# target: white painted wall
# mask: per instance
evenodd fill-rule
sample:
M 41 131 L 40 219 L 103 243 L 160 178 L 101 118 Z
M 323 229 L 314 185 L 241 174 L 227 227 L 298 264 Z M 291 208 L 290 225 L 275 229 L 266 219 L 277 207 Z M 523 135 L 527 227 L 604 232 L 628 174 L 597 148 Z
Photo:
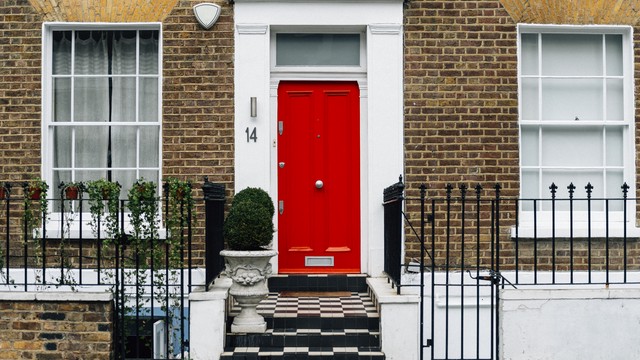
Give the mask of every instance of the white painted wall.
M 380 315 L 380 335 L 381 349 L 384 353 L 387 360 L 416 360 L 419 356 L 419 335 L 412 326 L 415 320 L 419 318 L 419 297 L 415 295 L 398 295 L 397 290 L 391 287 L 386 278 L 368 278 L 367 282 L 374 295 Z
M 631 359 L 640 359 L 640 289 L 604 289 L 524 290 L 506 289 L 502 291 L 500 304 L 501 318 L 500 336 L 501 340 L 501 359 L 507 360 L 524 359 L 532 360 L 553 359 L 588 359 L 592 360 Z
M 362 272 L 375 276 L 381 275 L 383 268 L 383 221 L 382 192 L 385 186 L 396 182 L 403 169 L 403 9 L 401 0 L 304 1 L 290 0 L 268 1 L 236 0 L 234 7 L 235 33 L 235 189 L 239 190 L 248 186 L 261 187 L 268 190 L 273 198 L 277 200 L 277 100 L 275 91 L 279 80 L 356 80 L 361 88 L 361 266 Z M 366 66 L 353 73 L 347 71 L 325 72 L 271 73 L 271 32 L 273 28 L 291 30 L 334 30 L 340 28 L 363 29 L 366 36 Z M 246 142 L 246 127 L 257 130 L 258 142 Z M 250 117 L 250 97 L 257 97 L 257 117 Z M 277 231 L 273 243 L 277 249 Z M 274 271 L 278 269 L 276 260 Z
M 218 360 L 221 354 L 224 350 L 224 343 L 226 336 L 226 301 L 228 297 L 228 290 L 231 285 L 231 280 L 224 277 L 220 277 L 208 292 L 193 292 L 189 295 L 190 309 L 189 333 L 190 335 L 190 358 L 194 360 Z
M 436 286 L 433 300 L 435 325 L 432 337 L 431 330 L 432 273 L 424 273 L 424 344 L 429 339 L 434 338 L 434 353 L 436 358 L 461 358 L 462 351 L 465 358 L 490 358 L 495 341 L 491 331 L 491 307 L 500 312 L 500 359 L 640 359 L 638 336 L 627 336 L 640 333 L 640 285 L 551 285 L 553 274 L 549 272 L 539 272 L 537 276 L 538 285 L 517 285 L 515 289 L 507 284 L 500 294 L 503 301 L 497 304 L 489 286 L 483 286 L 478 292 L 475 286 L 466 286 L 463 294 L 459 287 L 450 287 L 448 301 L 446 287 Z M 435 274 L 436 284 L 460 284 L 473 285 L 477 282 L 466 273 L 452 271 L 448 278 L 441 271 Z M 420 329 L 419 318 L 406 318 L 397 320 L 405 325 L 400 338 L 411 336 Z M 611 348 L 601 354 L 616 354 L 611 357 L 592 357 L 600 353 L 591 348 L 596 345 L 601 346 L 602 339 L 607 339 L 609 346 L 625 346 L 613 353 Z M 581 352 L 577 349 L 558 355 L 560 350 L 552 348 L 565 346 L 567 337 L 581 348 L 590 350 Z M 404 274 L 402 284 L 415 285 L 420 284 L 420 274 Z M 517 279 L 523 283 L 534 283 L 534 274 L 530 272 L 520 272 Z M 592 272 L 590 281 L 601 284 L 605 282 L 607 274 L 603 272 Z M 574 282 L 586 284 L 589 278 L 587 272 L 573 272 Z M 571 275 L 567 272 L 556 272 L 555 279 L 558 283 L 570 283 Z M 627 280 L 632 283 L 640 284 L 640 271 L 627 272 Z M 624 274 L 620 272 L 609 272 L 610 282 L 622 282 Z M 403 294 L 419 294 L 419 287 L 404 287 Z M 517 275 L 509 270 L 501 274 L 514 283 Z M 431 359 L 431 348 L 427 347 L 423 349 L 424 359 Z M 447 339 L 450 346 L 445 347 Z M 489 275 L 486 271 L 480 275 Z

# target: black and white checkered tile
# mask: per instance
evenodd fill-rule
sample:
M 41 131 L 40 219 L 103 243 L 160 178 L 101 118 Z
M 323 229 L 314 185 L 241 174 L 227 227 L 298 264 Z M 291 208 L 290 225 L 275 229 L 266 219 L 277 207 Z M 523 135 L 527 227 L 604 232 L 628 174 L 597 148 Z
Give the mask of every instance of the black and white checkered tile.
M 290 347 L 282 349 L 273 349 L 265 348 L 248 347 L 244 348 L 238 348 L 232 353 L 227 351 L 221 355 L 224 357 L 230 357 L 233 359 L 256 359 L 260 360 L 265 359 L 306 359 L 323 360 L 327 359 L 336 360 L 366 360 L 384 360 L 384 354 L 379 351 L 363 350 L 356 347 L 320 347 L 316 348 L 310 347 Z
M 266 317 L 281 318 L 314 317 L 327 318 L 362 317 L 379 317 L 378 312 L 369 294 L 367 293 L 357 293 L 353 292 L 350 297 L 284 297 L 277 293 L 270 293 L 267 298 L 258 305 L 258 313 Z M 232 311 L 231 315 L 233 316 L 241 311 L 239 307 L 235 306 Z
M 278 278 L 279 283 L 270 288 L 273 292 L 258 305 L 258 312 L 265 317 L 268 329 L 265 334 L 227 334 L 225 351 L 220 359 L 245 360 L 307 359 L 322 360 L 384 360 L 385 356 L 380 350 L 379 315 L 376 307 L 366 288 L 365 276 L 286 276 Z M 276 291 L 347 291 L 351 292 L 351 296 L 335 297 L 304 296 L 300 297 L 283 296 Z M 235 306 L 230 313 L 231 318 L 240 312 L 240 308 Z

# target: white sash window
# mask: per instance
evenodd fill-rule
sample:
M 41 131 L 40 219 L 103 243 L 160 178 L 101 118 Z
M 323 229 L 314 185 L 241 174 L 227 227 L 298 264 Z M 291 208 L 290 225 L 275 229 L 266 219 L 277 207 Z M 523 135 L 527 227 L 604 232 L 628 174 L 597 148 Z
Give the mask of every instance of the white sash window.
M 45 27 L 45 45 L 48 49 L 44 61 L 44 137 L 43 158 L 44 178 L 55 188 L 60 182 L 85 181 L 103 178 L 119 182 L 123 187 L 121 194 L 125 197 L 129 187 L 140 177 L 157 182 L 160 178 L 161 94 L 161 55 L 160 50 L 161 34 L 158 26 L 96 28 L 79 25 L 75 27 L 68 25 L 50 25 Z
M 618 224 L 622 221 L 623 193 L 621 187 L 625 182 L 630 186 L 629 197 L 635 197 L 634 139 L 633 74 L 632 33 L 629 27 L 528 26 L 519 25 L 519 69 L 521 189 L 523 230 L 532 219 L 534 207 L 537 213 L 538 228 L 550 225 L 552 203 L 548 200 L 535 202 L 526 199 L 551 199 L 551 183 L 557 186 L 556 199 L 568 199 L 570 195 L 568 186 L 575 185 L 573 197 L 578 200 L 571 204 L 565 200 L 555 202 L 556 218 L 560 220 L 559 227 L 567 227 L 568 211 L 571 205 L 574 211 L 574 226 L 587 221 L 586 184 L 592 185 L 591 198 L 592 226 L 604 225 L 605 211 L 609 211 L 609 220 Z M 612 199 L 606 203 L 603 198 Z

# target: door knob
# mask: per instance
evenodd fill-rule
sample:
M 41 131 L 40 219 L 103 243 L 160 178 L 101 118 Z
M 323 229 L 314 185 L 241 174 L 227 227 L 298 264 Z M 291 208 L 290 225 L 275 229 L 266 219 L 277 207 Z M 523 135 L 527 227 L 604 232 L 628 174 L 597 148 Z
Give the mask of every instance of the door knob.
M 317 180 L 315 184 L 316 188 L 320 189 L 323 188 L 323 184 L 324 185 L 322 180 Z

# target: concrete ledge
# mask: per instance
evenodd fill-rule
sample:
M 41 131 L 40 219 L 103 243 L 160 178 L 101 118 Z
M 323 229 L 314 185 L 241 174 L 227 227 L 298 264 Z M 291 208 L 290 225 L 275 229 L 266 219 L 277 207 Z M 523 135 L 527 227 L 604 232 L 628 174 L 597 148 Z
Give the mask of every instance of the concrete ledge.
M 392 288 L 386 277 L 381 277 L 377 278 L 367 278 L 367 283 L 374 294 L 378 304 L 386 304 L 393 303 L 400 304 L 419 303 L 419 295 L 408 295 L 402 294 L 398 296 L 396 288 Z
M 77 292 L 55 292 L 51 291 L 45 292 L 19 292 L 0 292 L 0 301 L 41 301 L 64 302 L 68 301 L 85 302 L 93 302 L 91 301 L 105 302 L 113 300 L 113 294 L 104 292 L 99 293 Z
M 228 297 L 228 291 L 231 285 L 232 281 L 231 279 L 225 277 L 221 277 L 215 281 L 214 285 L 207 291 L 201 291 L 193 292 L 189 294 L 189 301 L 199 301 L 222 300 L 226 300 Z
M 553 289 L 507 289 L 501 290 L 501 298 L 505 300 L 544 299 L 562 300 L 585 299 L 640 299 L 640 289 L 634 288 L 632 289 Z

